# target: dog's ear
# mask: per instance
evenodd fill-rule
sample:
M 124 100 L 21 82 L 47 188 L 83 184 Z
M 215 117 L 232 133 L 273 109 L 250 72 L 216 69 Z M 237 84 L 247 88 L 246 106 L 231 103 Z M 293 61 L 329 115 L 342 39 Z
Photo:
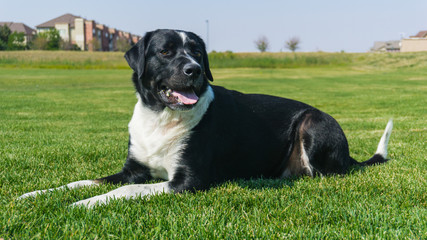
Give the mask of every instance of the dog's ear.
M 204 66 L 205 74 L 205 76 L 209 79 L 207 80 L 213 81 L 213 77 L 211 72 L 210 69 L 209 65 L 208 54 L 206 48 L 206 46 L 203 40 L 198 36 L 193 33 L 198 39 L 199 40 L 199 44 L 201 45 L 203 50 L 203 54 L 202 58 Z
M 145 49 L 149 38 L 151 34 L 147 33 L 144 37 L 137 42 L 131 49 L 126 52 L 124 56 L 127 61 L 129 65 L 137 75 L 139 80 L 140 79 L 141 79 L 144 73 L 145 63 Z
M 208 58 L 208 54 L 206 50 L 206 48 L 204 48 L 203 60 L 205 72 L 206 77 L 211 81 L 213 81 L 213 77 L 211 72 L 210 70 Z

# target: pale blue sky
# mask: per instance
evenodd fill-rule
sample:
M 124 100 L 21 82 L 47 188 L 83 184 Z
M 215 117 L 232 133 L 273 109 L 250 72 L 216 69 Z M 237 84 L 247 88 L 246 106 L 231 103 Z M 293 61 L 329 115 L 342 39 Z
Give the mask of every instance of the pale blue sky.
M 304 0 L 261 0 L 257 1 L 247 0 L 159 0 L 155 1 L 105 0 L 101 1 L 79 0 L 64 1 L 58 0 L 38 0 L 34 1 L 10 0 L 0 0 L 0 21 L 9 21 L 22 22 L 32 27 L 66 13 L 77 15 L 109 26 L 141 35 L 148 31 L 160 28 L 168 28 L 188 30 L 196 33 L 206 40 L 206 20 L 209 20 L 209 50 L 223 51 L 246 52 L 256 51 L 254 42 L 260 35 L 264 35 L 270 40 L 270 52 L 286 51 L 284 42 L 294 36 L 298 36 L 302 41 L 300 51 L 328 51 L 335 52 L 343 50 L 347 52 L 367 52 L 373 45 L 374 41 L 391 40 L 398 40 L 401 34 L 407 36 L 414 35 L 421 30 L 427 30 L 427 0 Z

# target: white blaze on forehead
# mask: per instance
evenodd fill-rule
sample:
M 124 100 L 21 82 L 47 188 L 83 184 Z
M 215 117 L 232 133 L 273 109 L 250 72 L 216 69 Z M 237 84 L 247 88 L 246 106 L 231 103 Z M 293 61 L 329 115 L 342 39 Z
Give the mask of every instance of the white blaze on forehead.
M 187 41 L 188 36 L 187 35 L 185 32 L 179 31 L 181 32 L 177 32 L 178 34 L 181 38 L 183 42 L 183 46 L 185 46 L 185 44 Z M 184 52 L 187 58 L 187 59 L 191 60 L 191 62 L 199 65 L 199 63 L 197 63 L 193 57 L 189 55 L 185 49 L 184 48 Z
M 183 42 L 183 44 L 184 46 L 187 40 L 187 34 L 184 32 L 178 32 L 178 33 L 180 36 Z

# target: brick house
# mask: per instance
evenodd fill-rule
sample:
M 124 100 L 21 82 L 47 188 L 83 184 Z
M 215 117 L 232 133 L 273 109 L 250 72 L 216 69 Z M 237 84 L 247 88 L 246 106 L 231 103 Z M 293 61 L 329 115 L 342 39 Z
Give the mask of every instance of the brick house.
M 98 23 L 93 20 L 88 20 L 81 17 L 70 14 L 65 14 L 36 26 L 38 32 L 47 31 L 54 28 L 58 30 L 60 35 L 63 40 L 72 44 L 76 44 L 81 50 L 96 51 L 116 51 L 117 49 L 116 43 L 119 38 L 124 38 L 131 44 L 135 43 L 142 37 L 128 33 L 129 34 L 120 34 L 124 32 L 107 26 L 103 24 Z

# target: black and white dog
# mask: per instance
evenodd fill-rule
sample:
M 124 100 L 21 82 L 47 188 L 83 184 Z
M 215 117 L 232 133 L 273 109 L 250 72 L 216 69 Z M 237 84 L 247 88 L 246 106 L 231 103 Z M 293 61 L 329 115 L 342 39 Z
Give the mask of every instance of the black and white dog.
M 130 198 L 161 193 L 203 190 L 215 184 L 234 179 L 265 178 L 284 178 L 292 176 L 305 175 L 345 174 L 353 164 L 363 166 L 386 162 L 388 141 L 393 126 L 390 119 L 374 156 L 367 161 L 359 163 L 350 156 L 347 140 L 340 126 L 331 116 L 308 105 L 297 101 L 272 96 L 255 94 L 245 94 L 209 84 L 213 79 L 209 66 L 208 58 L 203 41 L 194 33 L 176 30 L 158 30 L 148 33 L 124 55 L 133 71 L 133 82 L 136 89 L 137 101 L 129 127 L 130 136 L 127 160 L 123 168 L 119 173 L 95 180 L 84 180 L 71 183 L 55 189 L 96 185 L 103 183 L 129 184 L 107 193 L 74 203 L 74 205 L 92 206 L 98 203 L 106 203 L 113 198 Z M 31 196 L 54 189 L 48 189 L 24 194 L 20 198 Z M 152 179 L 161 179 L 165 182 L 151 184 L 143 184 Z

